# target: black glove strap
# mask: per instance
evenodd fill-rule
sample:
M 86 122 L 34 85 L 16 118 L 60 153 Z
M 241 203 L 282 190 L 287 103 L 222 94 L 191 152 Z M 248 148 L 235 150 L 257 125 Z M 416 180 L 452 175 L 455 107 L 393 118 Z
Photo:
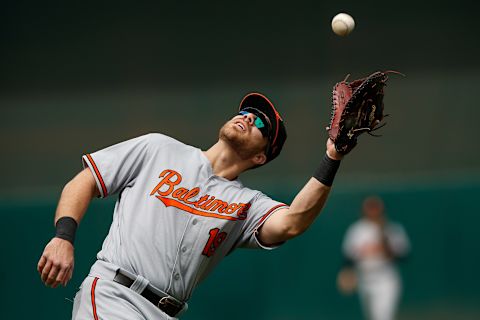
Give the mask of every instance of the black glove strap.
M 57 220 L 56 225 L 56 232 L 55 237 L 63 239 L 68 241 L 72 243 L 72 246 L 74 243 L 77 226 L 77 222 L 72 217 L 64 216 Z
M 320 182 L 325 185 L 329 187 L 331 187 L 333 183 L 334 178 L 338 169 L 340 165 L 341 160 L 334 160 L 330 158 L 326 153 L 320 165 L 315 172 L 313 176 L 315 178 Z

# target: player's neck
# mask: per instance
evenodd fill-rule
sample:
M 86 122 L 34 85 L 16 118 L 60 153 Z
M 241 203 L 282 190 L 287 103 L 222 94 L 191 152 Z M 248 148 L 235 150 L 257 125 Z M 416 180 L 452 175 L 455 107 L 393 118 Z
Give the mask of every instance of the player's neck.
M 215 175 L 225 178 L 229 180 L 233 180 L 237 178 L 243 171 L 247 170 L 250 165 L 249 161 L 242 160 L 235 151 L 224 142 L 223 141 L 219 141 L 211 147 L 206 151 L 203 152 L 207 158 L 210 162 Z

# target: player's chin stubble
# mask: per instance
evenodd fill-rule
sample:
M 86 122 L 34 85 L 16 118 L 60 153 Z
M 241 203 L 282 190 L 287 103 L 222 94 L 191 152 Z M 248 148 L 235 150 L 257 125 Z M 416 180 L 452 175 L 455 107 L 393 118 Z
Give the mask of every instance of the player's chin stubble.
M 249 140 L 247 135 L 243 135 L 232 127 L 231 123 L 227 122 L 219 131 L 219 139 L 229 144 L 242 160 L 246 160 L 251 158 L 258 153 L 262 151 L 262 146 L 252 146 Z

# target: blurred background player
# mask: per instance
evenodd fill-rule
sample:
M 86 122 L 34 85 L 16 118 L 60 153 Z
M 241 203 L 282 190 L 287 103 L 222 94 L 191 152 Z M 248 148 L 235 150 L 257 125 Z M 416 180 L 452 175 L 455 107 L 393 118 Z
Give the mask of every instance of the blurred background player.
M 401 292 L 401 279 L 395 264 L 397 260 L 406 256 L 410 249 L 409 241 L 406 233 L 400 224 L 388 221 L 383 202 L 379 197 L 369 197 L 364 200 L 362 210 L 362 217 L 348 228 L 343 243 L 343 252 L 345 256 L 345 266 L 340 270 L 337 280 L 337 284 L 341 293 L 350 294 L 358 287 L 359 294 L 365 317 L 371 320 L 390 320 L 394 319 Z

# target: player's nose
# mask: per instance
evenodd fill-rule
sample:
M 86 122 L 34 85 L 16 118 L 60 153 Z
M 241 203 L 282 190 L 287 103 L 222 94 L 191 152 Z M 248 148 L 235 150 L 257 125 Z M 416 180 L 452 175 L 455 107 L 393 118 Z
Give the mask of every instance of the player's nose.
M 255 115 L 251 114 L 253 113 L 249 113 L 245 115 L 244 116 L 244 120 L 248 122 L 249 125 L 253 125 L 255 120 Z

